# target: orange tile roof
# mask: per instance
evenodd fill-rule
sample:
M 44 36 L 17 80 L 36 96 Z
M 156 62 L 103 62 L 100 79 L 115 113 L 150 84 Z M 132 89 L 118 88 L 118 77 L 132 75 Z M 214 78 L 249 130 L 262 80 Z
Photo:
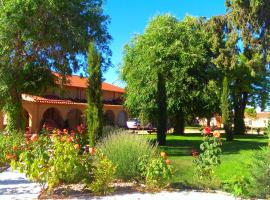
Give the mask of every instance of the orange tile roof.
M 23 100 L 33 102 L 41 103 L 58 104 L 63 104 L 67 105 L 66 104 L 70 105 L 73 104 L 82 105 L 86 105 L 86 103 L 81 103 L 66 99 L 55 98 L 54 100 L 54 98 L 50 98 L 42 97 L 31 95 L 23 95 Z
M 270 112 L 258 112 L 256 115 L 256 119 L 268 119 L 269 117 Z M 245 118 L 249 119 L 250 118 L 245 112 Z
M 24 94 L 23 93 L 22 98 L 24 101 L 40 103 L 45 104 L 54 104 L 71 105 L 81 105 L 86 106 L 87 104 L 88 103 L 83 103 L 75 102 L 71 100 L 59 99 L 53 99 L 49 97 L 47 97 L 49 98 L 36 96 L 32 95 Z M 124 106 L 122 105 L 117 105 L 107 104 L 103 104 L 104 107 L 115 107 L 121 108 Z
M 71 76 L 67 76 L 67 83 L 64 85 L 71 87 L 87 88 L 87 78 L 78 76 L 77 75 L 73 75 Z M 107 91 L 109 91 L 121 93 L 125 93 L 125 91 L 124 89 L 108 83 L 103 82 L 102 85 L 102 90 Z M 58 79 L 60 76 L 61 75 L 57 73 L 53 73 Z
M 268 118 L 269 116 L 269 112 L 258 112 L 256 118 Z

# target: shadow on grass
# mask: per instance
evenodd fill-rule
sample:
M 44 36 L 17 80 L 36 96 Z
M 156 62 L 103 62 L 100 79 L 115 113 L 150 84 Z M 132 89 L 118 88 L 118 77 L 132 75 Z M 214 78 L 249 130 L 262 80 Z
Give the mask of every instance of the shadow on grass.
M 187 134 L 183 136 L 168 135 L 167 138 L 166 146 L 163 146 L 159 148 L 165 151 L 171 156 L 191 156 L 191 152 L 193 148 L 197 150 L 198 152 L 199 148 L 199 147 L 202 142 L 202 138 L 200 134 Z M 257 150 L 266 145 L 267 145 L 267 138 L 266 136 L 258 135 L 236 135 L 234 141 L 228 143 L 224 137 L 222 139 L 223 144 L 222 147 L 223 154 L 236 154 L 240 152 L 238 151 L 245 150 Z M 151 140 L 154 142 L 157 140 Z

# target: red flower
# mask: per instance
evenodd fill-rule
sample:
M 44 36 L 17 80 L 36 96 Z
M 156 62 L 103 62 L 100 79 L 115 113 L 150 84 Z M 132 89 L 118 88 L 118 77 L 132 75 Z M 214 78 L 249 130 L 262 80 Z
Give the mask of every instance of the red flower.
M 165 161 L 167 165 L 170 165 L 171 163 L 172 162 L 168 159 Z
M 198 155 L 198 153 L 196 149 L 192 149 L 192 153 L 191 151 L 193 157 L 197 157 Z
M 34 142 L 38 140 L 38 134 L 33 134 L 31 137 L 31 141 Z
M 95 153 L 95 148 L 94 147 L 90 147 L 89 149 L 89 153 L 92 155 L 96 154 Z
M 209 127 L 205 127 L 203 130 L 203 132 L 206 136 L 207 135 L 211 134 L 211 129 Z
M 77 131 L 80 133 L 82 129 L 81 130 L 81 126 L 77 126 Z
M 18 147 L 19 146 L 15 145 L 11 148 L 15 151 L 17 151 Z

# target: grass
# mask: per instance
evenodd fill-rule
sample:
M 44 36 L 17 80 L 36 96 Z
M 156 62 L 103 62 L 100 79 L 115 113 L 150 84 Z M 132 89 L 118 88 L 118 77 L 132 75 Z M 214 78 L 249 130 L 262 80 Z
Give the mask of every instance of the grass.
M 267 145 L 268 140 L 267 136 L 255 135 L 244 135 L 240 136 L 236 136 L 234 142 L 228 142 L 222 137 L 223 144 L 222 146 L 221 165 L 217 168 L 216 172 L 218 183 L 217 187 L 221 188 L 220 184 L 225 182 L 229 180 L 232 176 L 245 176 L 252 152 L 260 150 L 261 147 Z M 197 188 L 199 187 L 197 179 L 195 175 L 193 160 L 194 159 L 191 155 L 192 147 L 198 150 L 202 140 L 202 136 L 199 134 L 187 134 L 183 136 L 175 136 L 171 135 L 167 136 L 167 145 L 163 147 L 159 147 L 167 153 L 168 153 L 175 171 L 174 176 L 173 183 L 177 185 L 181 185 L 185 187 Z M 154 140 L 154 136 L 150 136 L 152 140 L 152 137 Z

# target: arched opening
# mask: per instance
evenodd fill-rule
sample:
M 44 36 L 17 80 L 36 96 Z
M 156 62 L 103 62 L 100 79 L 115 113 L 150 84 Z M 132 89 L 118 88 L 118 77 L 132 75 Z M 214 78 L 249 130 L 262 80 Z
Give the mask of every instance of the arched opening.
M 128 117 L 127 113 L 124 111 L 120 111 L 117 118 L 117 122 L 118 126 L 123 127 L 127 126 L 126 125 L 126 122 Z
M 23 114 L 25 122 L 25 129 L 30 129 L 28 128 L 32 127 L 32 120 L 30 115 L 27 111 L 27 110 L 24 109 L 23 112 Z
M 70 130 L 76 130 L 77 126 L 83 124 L 84 122 L 84 116 L 81 110 L 77 109 L 73 109 L 69 111 L 67 115 L 67 120 L 65 122 L 65 127 L 69 129 Z
M 103 118 L 104 122 L 103 121 L 104 125 L 106 125 L 113 126 L 115 121 L 115 116 L 112 110 L 107 110 L 109 111 L 106 111 L 104 115 L 104 120 Z
M 53 130 L 55 128 L 62 129 L 63 127 L 63 120 L 59 111 L 55 108 L 49 108 L 44 112 L 43 117 L 41 123 L 41 129 L 44 124 L 45 124 L 49 130 Z

